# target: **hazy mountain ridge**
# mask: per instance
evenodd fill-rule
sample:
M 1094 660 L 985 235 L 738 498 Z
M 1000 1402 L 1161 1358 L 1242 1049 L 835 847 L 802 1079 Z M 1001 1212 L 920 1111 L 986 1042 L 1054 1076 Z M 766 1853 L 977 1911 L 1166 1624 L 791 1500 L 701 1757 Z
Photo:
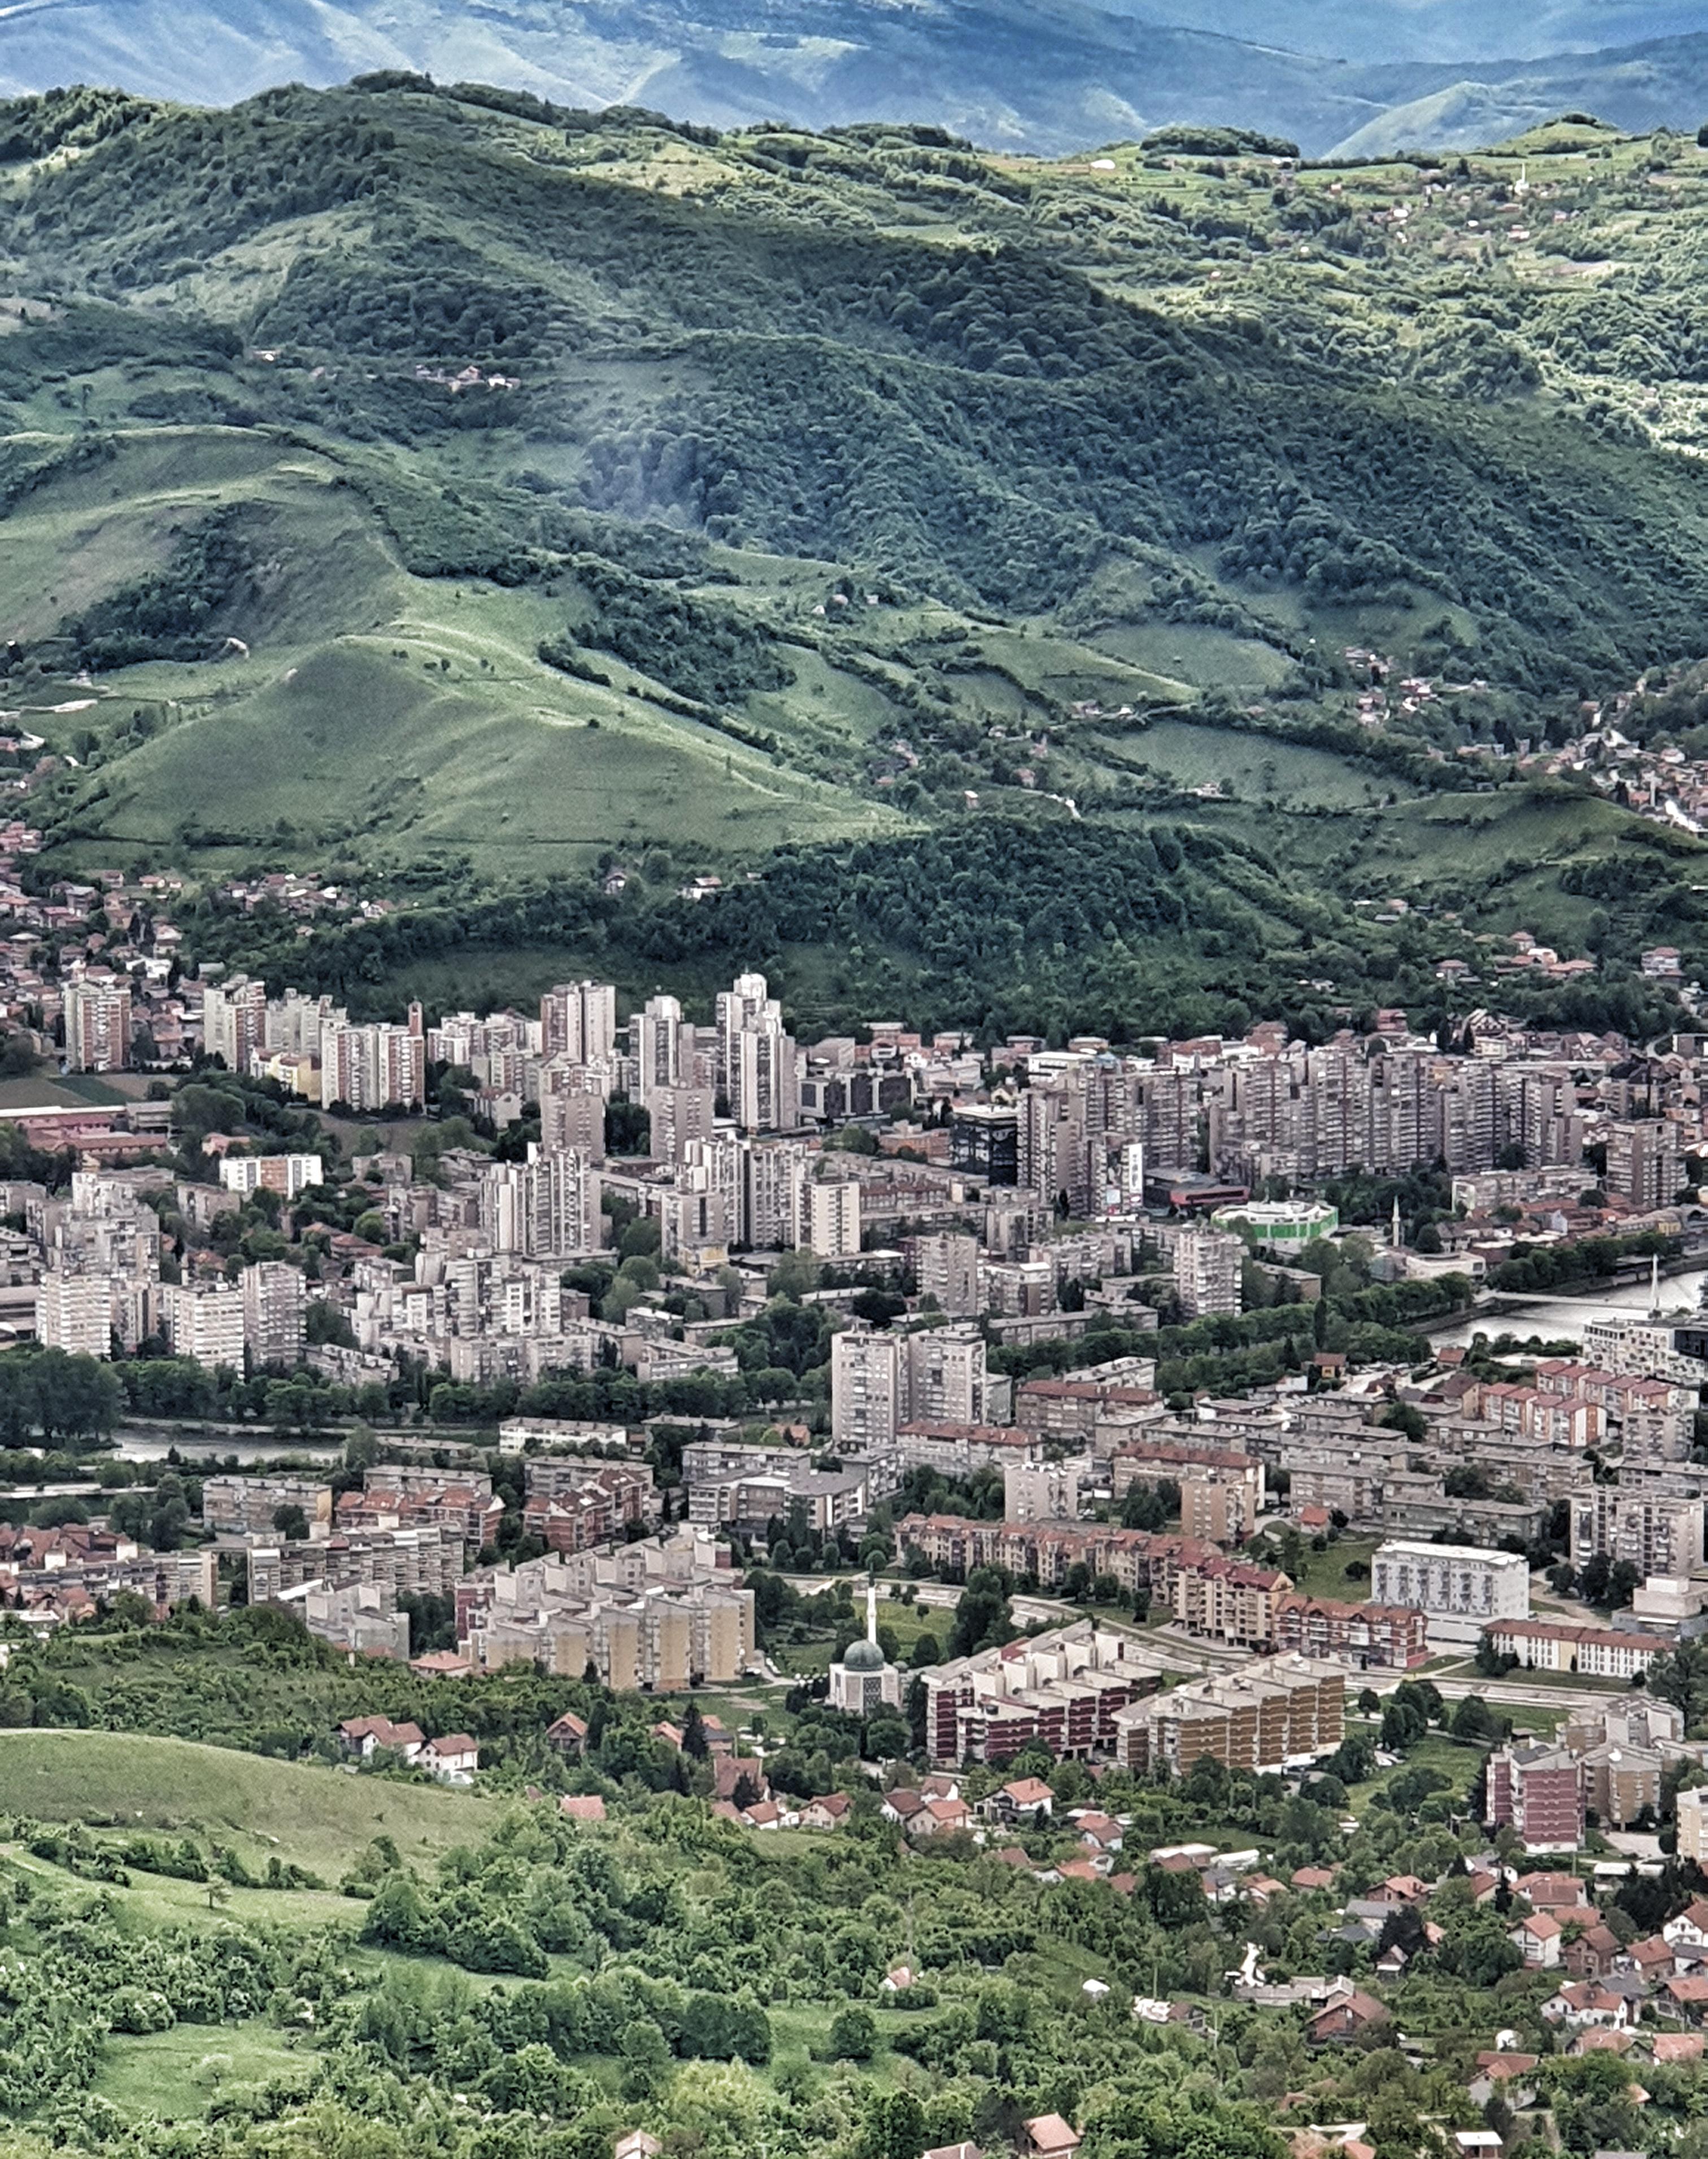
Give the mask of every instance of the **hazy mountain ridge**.
M 989 146 L 1058 153 L 1179 121 L 1226 122 L 1287 135 L 1316 154 L 1351 138 L 1431 147 L 1430 127 L 1458 148 L 1463 126 L 1441 95 L 1464 79 L 1488 85 L 1477 108 L 1497 130 L 1581 105 L 1632 132 L 1662 124 L 1693 129 L 1708 106 L 1708 42 L 1700 32 L 1538 60 L 1484 56 L 1482 16 L 1452 1 L 1389 10 L 1361 41 L 1353 10 L 1297 4 L 1279 10 L 1267 34 L 1256 0 L 1167 0 L 1122 13 L 1050 0 L 640 0 L 621 6 L 540 0 L 453 7 L 444 0 L 44 0 L 0 15 L 0 85 L 20 94 L 70 81 L 110 82 L 138 94 L 221 105 L 291 79 L 323 86 L 367 70 L 395 67 L 521 88 L 571 105 L 644 104 L 720 127 L 781 117 L 817 128 L 878 117 L 942 125 Z M 1602 20 L 1610 33 L 1647 32 L 1702 18 L 1700 11 L 1633 0 L 1602 10 L 1568 4 L 1545 10 L 1541 23 L 1576 44 Z

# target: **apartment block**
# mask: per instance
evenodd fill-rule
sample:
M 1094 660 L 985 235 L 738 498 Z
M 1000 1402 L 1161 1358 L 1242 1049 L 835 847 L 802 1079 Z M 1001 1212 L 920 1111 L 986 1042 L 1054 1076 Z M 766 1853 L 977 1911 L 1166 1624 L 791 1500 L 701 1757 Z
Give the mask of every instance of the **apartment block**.
M 277 1155 L 225 1155 L 219 1162 L 221 1188 L 246 1195 L 260 1190 L 271 1191 L 287 1200 L 298 1197 L 303 1191 L 322 1185 L 323 1179 L 323 1161 L 318 1153 L 293 1152 Z
M 532 1459 L 525 1466 L 525 1533 L 538 1537 L 551 1551 L 582 1551 L 622 1535 L 631 1525 L 650 1525 L 656 1519 L 657 1504 L 651 1468 L 643 1464 L 561 1457 Z
M 40 1346 L 104 1359 L 111 1355 L 113 1279 L 108 1273 L 83 1273 L 50 1268 L 42 1275 L 34 1298 L 34 1332 Z
M 1207 1756 L 1230 1769 L 1271 1773 L 1333 1753 L 1343 1736 L 1346 1674 L 1340 1664 L 1290 1653 L 1255 1660 L 1229 1675 L 1193 1682 L 1140 1701 L 1117 1714 L 1115 1758 L 1122 1768 L 1141 1773 L 1164 1765 L 1177 1777 L 1186 1776 L 1198 1760 Z
M 741 1677 L 756 1659 L 753 1597 L 732 1570 L 681 1561 L 681 1539 L 694 1533 L 680 1530 L 675 1540 L 662 1539 L 563 1559 L 552 1557 L 464 1579 L 458 1593 L 458 1634 L 479 1670 L 528 1662 L 553 1673 L 579 1679 L 591 1664 L 604 1684 L 617 1690 L 681 1690 L 701 1682 L 727 1684 Z
M 1483 1630 L 1496 1654 L 1514 1657 L 1525 1668 L 1628 1681 L 1646 1674 L 1654 1659 L 1669 1653 L 1673 1644 L 1666 1638 L 1623 1628 L 1590 1627 L 1524 1618 L 1494 1621 Z
M 1371 1602 L 1417 1609 L 1427 1615 L 1431 1647 L 1445 1643 L 1474 1644 L 1492 1619 L 1528 1618 L 1529 1608 L 1529 1563 L 1522 1555 L 1467 1546 L 1441 1545 L 1393 1540 L 1379 1547 L 1372 1562 Z
M 1181 1230 L 1175 1242 L 1174 1282 L 1182 1308 L 1189 1320 L 1219 1314 L 1237 1315 L 1241 1311 L 1241 1269 L 1246 1247 L 1240 1238 L 1204 1227 L 1195 1226 Z
M 840 1453 L 883 1451 L 891 1447 L 902 1424 L 975 1425 L 984 1423 L 987 1391 L 985 1343 L 976 1327 L 953 1324 L 903 1333 L 854 1326 L 836 1333 L 832 1343 L 832 1442 Z
M 1633 1489 L 1622 1485 L 1595 1485 L 1579 1489 L 1572 1499 L 1571 1556 L 1578 1566 L 1597 1554 L 1633 1565 L 1645 1579 L 1650 1576 L 1689 1577 L 1702 1561 L 1704 1548 L 1704 1501 L 1700 1498 Z
M 211 1369 L 225 1364 L 241 1373 L 243 1369 L 246 1333 L 246 1296 L 241 1287 L 216 1287 L 166 1283 L 161 1286 L 159 1298 L 163 1328 L 173 1354 L 189 1358 Z
M 1276 1649 L 1336 1661 L 1359 1669 L 1410 1670 L 1428 1660 L 1427 1619 L 1423 1612 L 1409 1607 L 1343 1602 L 1291 1591 L 1276 1599 L 1275 1621 Z
M 903 1240 L 902 1248 L 904 1259 L 912 1269 L 920 1300 L 932 1300 L 937 1309 L 952 1318 L 976 1318 L 984 1307 L 981 1281 L 981 1254 L 978 1239 L 970 1235 L 947 1232 Z
M 994 1763 L 1007 1761 L 1036 1739 L 1058 1757 L 1110 1753 L 1115 1742 L 1119 1712 L 1158 1684 L 1154 1672 L 1129 1659 L 1130 1639 L 1083 1621 L 1000 1649 L 984 1651 L 924 1671 L 925 1747 L 934 1762 L 958 1763 L 969 1757 Z
M 127 1069 L 132 1061 L 131 1048 L 132 997 L 129 984 L 118 981 L 83 981 L 69 983 L 64 996 L 66 1061 L 70 1070 L 100 1073 Z
M 1490 1827 L 1511 1826 L 1522 1839 L 1529 1853 L 1575 1850 L 1581 1843 L 1584 1830 L 1584 1788 L 1579 1762 L 1567 1749 L 1543 1743 L 1500 1747 L 1490 1756 L 1487 1767 L 1487 1818 Z
M 287 1475 L 213 1475 L 203 1483 L 203 1519 L 206 1526 L 221 1536 L 274 1536 L 277 1515 L 287 1509 L 299 1509 L 310 1524 L 330 1525 L 333 1497 L 329 1487 L 319 1479 Z
M 305 1339 L 307 1298 L 305 1278 L 301 1270 L 285 1262 L 263 1261 L 246 1268 L 240 1278 L 245 1344 L 255 1364 L 295 1366 L 300 1359 Z
M 269 1538 L 270 1521 L 249 1541 L 246 1556 L 249 1600 L 252 1604 L 275 1600 L 288 1591 L 309 1582 L 335 1589 L 370 1585 L 386 1592 L 391 1602 L 401 1594 L 450 1595 L 463 1573 L 463 1545 L 455 1529 L 432 1525 L 321 1534 L 303 1540 Z
M 562 1057 L 579 1065 L 610 1065 L 615 1053 L 616 1016 L 614 986 L 587 981 L 554 986 L 542 995 L 540 1004 L 541 1051 L 543 1059 Z

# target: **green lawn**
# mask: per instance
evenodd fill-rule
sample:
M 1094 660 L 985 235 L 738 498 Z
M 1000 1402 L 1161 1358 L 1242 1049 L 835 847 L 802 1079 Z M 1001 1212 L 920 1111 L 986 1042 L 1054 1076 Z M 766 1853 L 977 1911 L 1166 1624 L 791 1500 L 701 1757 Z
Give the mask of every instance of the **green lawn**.
M 1295 1576 L 1296 1587 L 1306 1593 L 1352 1602 L 1364 1601 L 1369 1594 L 1369 1562 L 1382 1540 L 1379 1536 L 1358 1536 L 1343 1535 L 1322 1551 L 1315 1551 L 1307 1540 L 1302 1561 Z M 1362 1563 L 1366 1571 L 1357 1578 L 1349 1578 L 1345 1571 L 1348 1564 Z
M 110 2036 L 93 2088 L 96 2093 L 133 2118 L 151 2113 L 169 2121 L 202 2118 L 211 2099 L 222 2090 L 294 2073 L 306 2086 L 315 2066 L 310 2041 L 256 2021 L 218 2027 L 183 2024 L 149 2036 Z
M 226 1842 L 257 1872 L 274 1854 L 332 1882 L 377 1834 L 390 1835 L 406 1858 L 430 1860 L 457 1843 L 483 1839 L 496 1820 L 492 1807 L 473 1794 L 352 1775 L 335 1768 L 298 1765 L 176 1739 L 91 1731 L 9 1730 L 0 1733 L 0 1810 L 51 1820 L 81 1820 L 142 1832 L 169 1831 Z M 206 1898 L 195 1886 L 141 1877 L 153 1898 L 175 1905 L 180 1889 Z M 233 1904 L 253 1892 L 235 1891 Z

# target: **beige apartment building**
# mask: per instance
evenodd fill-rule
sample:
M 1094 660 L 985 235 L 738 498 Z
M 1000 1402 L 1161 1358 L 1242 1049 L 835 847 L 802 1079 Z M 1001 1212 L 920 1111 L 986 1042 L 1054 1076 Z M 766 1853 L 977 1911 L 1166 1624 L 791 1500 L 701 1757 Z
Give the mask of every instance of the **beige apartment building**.
M 1135 1702 L 1117 1714 L 1115 1759 L 1122 1768 L 1142 1772 L 1165 1763 L 1176 1776 L 1183 1776 L 1205 1754 L 1228 1768 L 1264 1772 L 1334 1750 L 1343 1737 L 1345 1674 L 1342 1666 L 1290 1653 L 1255 1661 L 1228 1675 L 1201 1680 Z

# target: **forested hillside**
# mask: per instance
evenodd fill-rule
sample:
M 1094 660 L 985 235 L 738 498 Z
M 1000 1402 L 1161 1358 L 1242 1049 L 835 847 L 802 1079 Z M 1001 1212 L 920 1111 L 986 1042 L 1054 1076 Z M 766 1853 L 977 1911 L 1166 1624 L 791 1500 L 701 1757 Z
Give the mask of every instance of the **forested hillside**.
M 358 984 L 465 945 L 505 948 L 505 908 L 598 936 L 635 979 L 751 941 L 829 1013 L 899 962 L 961 1017 L 1022 1018 L 1041 998 L 1215 996 L 1249 1007 L 1376 989 L 1489 926 L 1605 944 L 1613 993 L 1643 934 L 1688 942 L 1696 905 L 1668 862 L 1692 842 L 1631 821 L 1552 757 L 1644 677 L 1659 691 L 1700 656 L 1708 563 L 1700 285 L 1708 156 L 1684 137 L 1623 138 L 1581 117 L 1473 158 L 1316 168 L 1235 132 L 1183 130 L 1062 164 L 988 156 L 932 130 L 712 131 L 395 74 L 201 113 L 87 91 L 23 101 L 0 113 L 9 300 L 0 342 L 0 624 L 11 640 L 5 702 L 69 762 L 32 790 L 56 862 L 146 857 L 204 880 L 266 865 L 339 868 L 438 910 L 407 951 L 362 959 Z M 1582 878 L 1624 833 L 1662 862 L 1640 911 L 1612 924 Z M 760 915 L 734 893 L 687 920 L 682 878 L 766 864 Z M 945 895 L 979 858 L 1012 866 L 1016 892 L 956 911 Z M 629 875 L 615 907 L 551 896 L 599 859 Z M 1406 954 L 1353 908 L 1400 895 L 1416 908 Z M 1034 855 L 1071 915 L 1025 890 Z

